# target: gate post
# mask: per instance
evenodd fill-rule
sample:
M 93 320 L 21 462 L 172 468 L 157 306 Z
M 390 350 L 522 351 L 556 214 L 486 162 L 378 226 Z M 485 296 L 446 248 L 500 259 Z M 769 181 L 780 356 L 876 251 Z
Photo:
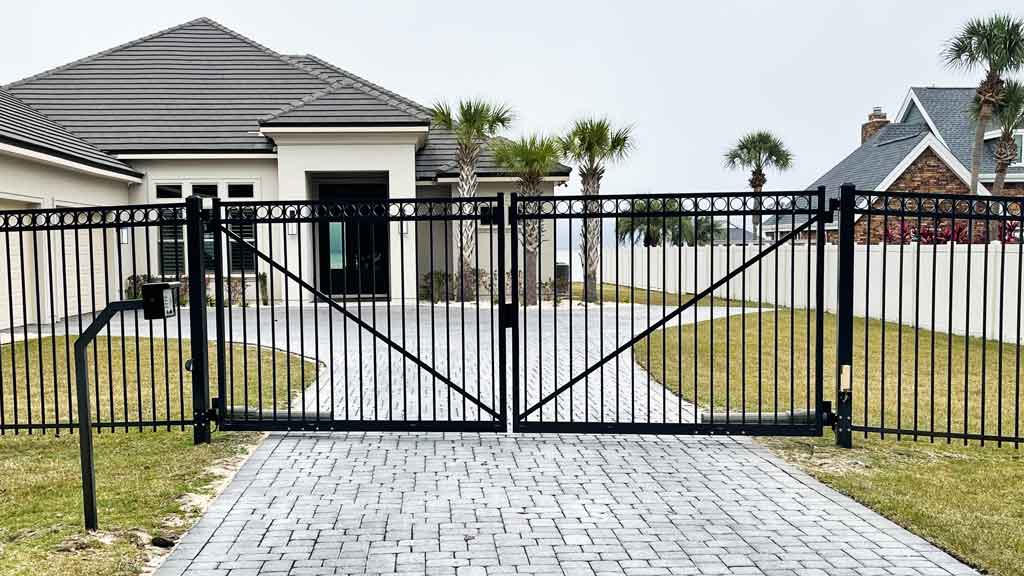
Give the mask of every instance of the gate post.
M 518 250 L 519 243 L 518 236 L 518 193 L 511 193 L 510 200 L 508 224 L 510 231 L 511 276 L 510 281 L 511 292 L 508 318 L 512 327 L 512 353 L 511 357 L 512 379 L 512 432 L 520 432 L 520 423 L 519 416 L 520 412 L 519 379 L 519 334 L 518 325 L 515 321 L 518 310 L 519 275 Z
M 496 210 L 498 211 L 497 234 L 498 276 L 498 296 L 499 334 L 499 382 L 500 406 L 499 411 L 504 431 L 508 431 L 507 365 L 506 336 L 506 328 L 510 326 L 513 319 L 506 303 L 506 297 L 505 276 L 506 272 L 505 259 L 505 233 L 507 222 L 507 213 L 508 207 L 505 202 L 505 197 L 504 193 L 498 193 Z
M 211 230 L 213 238 L 213 260 L 215 264 L 214 275 L 214 303 L 215 309 L 217 396 L 213 401 L 217 416 L 219 426 L 225 416 L 226 409 L 225 404 L 227 396 L 226 389 L 226 356 L 224 284 L 224 272 L 226 264 L 224 258 L 224 236 L 220 224 L 222 210 L 219 198 L 214 198 L 212 203 L 211 224 Z M 259 289 L 257 280 L 257 306 L 259 306 Z M 242 291 L 246 290 L 243 284 Z
M 835 424 L 836 444 L 845 448 L 852 448 L 852 366 L 853 344 L 853 295 L 854 273 L 854 229 L 855 185 L 847 183 L 841 186 L 840 193 L 838 297 L 837 340 L 837 360 L 838 368 L 836 392 L 837 408 Z
M 208 414 L 209 400 L 208 348 L 207 327 L 207 302 L 205 281 L 204 232 L 202 198 L 195 195 L 186 198 L 186 234 L 188 285 L 190 317 L 190 337 L 193 410 L 193 433 L 194 444 L 209 443 L 211 439 Z

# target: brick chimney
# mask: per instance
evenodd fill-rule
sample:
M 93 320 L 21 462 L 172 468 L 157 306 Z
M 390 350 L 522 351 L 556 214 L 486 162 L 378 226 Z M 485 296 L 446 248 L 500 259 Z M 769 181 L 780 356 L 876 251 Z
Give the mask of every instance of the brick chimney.
M 861 126 L 861 142 L 862 144 L 875 135 L 881 128 L 890 123 L 881 107 L 874 107 L 872 111 L 868 116 L 868 121 Z

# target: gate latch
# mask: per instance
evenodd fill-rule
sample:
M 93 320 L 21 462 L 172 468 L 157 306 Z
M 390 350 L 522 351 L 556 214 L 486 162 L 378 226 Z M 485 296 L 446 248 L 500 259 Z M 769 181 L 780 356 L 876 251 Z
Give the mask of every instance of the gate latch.
M 502 329 L 506 329 L 513 328 L 515 311 L 511 303 L 502 303 L 499 307 L 499 322 Z

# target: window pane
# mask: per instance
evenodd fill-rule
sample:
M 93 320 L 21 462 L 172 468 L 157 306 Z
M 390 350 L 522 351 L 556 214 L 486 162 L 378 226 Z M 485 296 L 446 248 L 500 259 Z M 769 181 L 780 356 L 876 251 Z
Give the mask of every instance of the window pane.
M 175 277 L 184 273 L 183 248 L 185 244 L 178 242 L 161 242 L 159 245 L 159 253 L 160 271 L 161 275 Z
M 336 222 L 331 222 L 329 225 L 329 267 L 333 270 L 340 270 L 345 268 L 344 230 L 344 223 Z
M 192 184 L 192 193 L 199 196 L 211 198 L 217 197 L 218 192 L 218 188 L 217 184 Z
M 1019 135 L 1015 137 L 1017 153 L 1015 163 L 1020 164 L 1024 158 L 1024 135 Z
M 228 184 L 228 198 L 254 198 L 254 188 L 253 184 Z
M 158 184 L 156 187 L 156 194 L 157 198 L 182 198 L 182 184 Z

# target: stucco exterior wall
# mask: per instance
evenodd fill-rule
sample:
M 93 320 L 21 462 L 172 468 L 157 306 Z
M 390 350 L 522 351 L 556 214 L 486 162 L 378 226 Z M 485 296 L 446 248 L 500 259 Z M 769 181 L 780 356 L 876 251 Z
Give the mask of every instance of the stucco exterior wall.
M 114 231 L 92 230 L 57 232 L 16 232 L 4 234 L 0 242 L 3 258 L 0 269 L 0 330 L 26 323 L 45 322 L 66 316 L 65 308 L 76 315 L 79 307 L 85 312 L 104 306 L 116 291 L 117 282 L 108 282 L 104 266 L 111 266 L 119 255 Z M 87 174 L 50 164 L 0 154 L 0 210 L 22 210 L 42 208 L 83 207 L 130 203 L 138 192 L 138 185 Z M 51 285 L 62 295 L 50 303 L 49 290 Z M 68 294 L 66 306 L 63 295 Z
M 434 270 L 442 274 L 453 274 L 458 272 L 457 249 L 452 239 L 454 227 L 450 224 L 446 234 L 442 222 L 429 223 L 421 222 L 417 227 L 421 239 L 418 248 L 416 268 L 419 286 L 424 285 L 426 276 L 430 273 L 432 251 Z M 554 253 L 556 244 L 564 252 L 567 245 L 566 230 L 560 230 L 560 237 L 555 238 L 556 225 L 553 220 L 543 222 L 540 269 L 542 283 L 552 280 L 555 260 L 564 260 L 563 255 Z M 477 247 L 481 269 L 492 275 L 497 275 L 498 263 L 497 248 L 498 240 L 496 228 L 489 226 L 479 226 L 477 233 Z M 478 187 L 478 198 L 493 198 L 502 192 L 507 207 L 512 193 L 518 191 L 517 183 L 513 182 L 481 182 Z M 419 186 L 416 195 L 421 198 L 449 198 L 457 194 L 456 184 L 443 183 L 432 186 Z M 512 235 L 510 227 L 505 227 L 505 244 L 506 280 L 511 278 Z M 542 186 L 542 196 L 554 196 L 555 182 L 545 182 Z M 524 256 L 522 247 L 521 243 L 517 247 L 520 268 L 524 269 Z
M 312 200 L 308 184 L 308 174 L 312 172 L 388 172 L 388 194 L 391 199 L 414 198 L 416 194 L 415 177 L 415 156 L 418 139 L 417 134 L 330 134 L 326 135 L 298 135 L 274 136 L 278 147 L 278 198 L 282 200 Z M 401 246 L 416 247 L 416 227 L 392 221 L 389 225 L 389 298 L 398 299 L 404 294 L 407 299 L 414 299 L 416 282 L 414 275 L 409 273 L 410 257 L 402 258 Z M 304 280 L 314 283 L 316 268 L 313 246 L 315 232 L 313 224 L 301 224 L 296 232 L 303 240 L 294 242 L 284 242 L 277 254 L 287 249 L 296 274 L 301 274 Z M 312 297 L 308 290 L 301 290 L 296 282 L 289 286 L 289 294 L 297 294 L 304 298 Z M 408 256 L 414 253 L 411 248 L 407 248 Z M 406 273 L 402 274 L 402 266 L 407 266 Z

